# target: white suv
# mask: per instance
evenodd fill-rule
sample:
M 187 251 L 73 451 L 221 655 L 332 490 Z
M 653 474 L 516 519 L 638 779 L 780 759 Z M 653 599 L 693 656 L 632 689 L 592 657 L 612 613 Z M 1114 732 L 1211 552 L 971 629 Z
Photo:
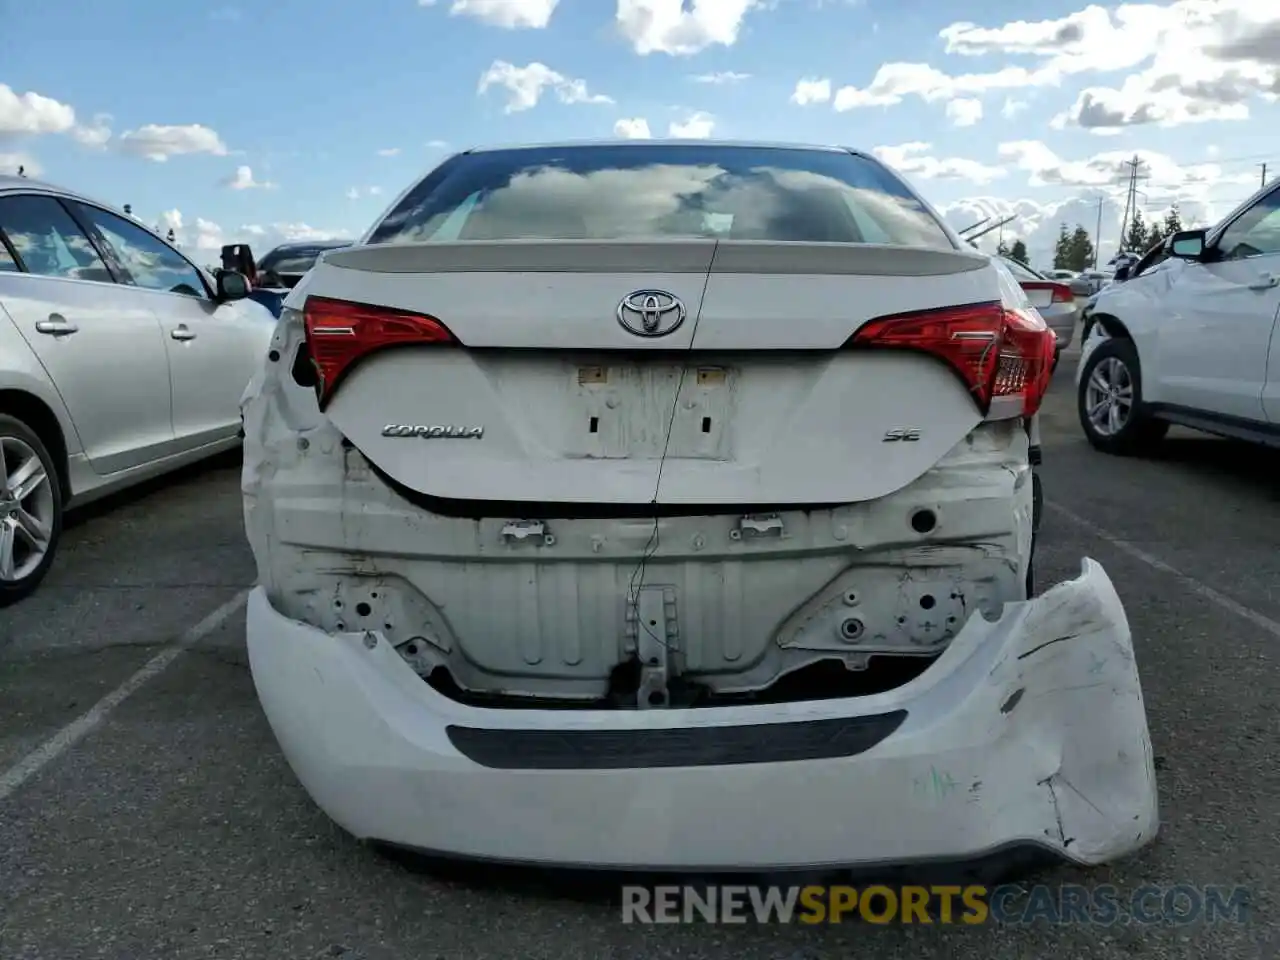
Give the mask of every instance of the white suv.
M 261 576 L 246 617 L 251 665 L 262 705 L 293 768 L 319 805 L 355 836 L 411 848 L 510 861 L 640 868 L 757 868 L 963 858 L 1029 847 L 1092 864 L 1144 845 L 1157 828 L 1151 749 L 1126 618 L 1105 572 L 1086 560 L 1080 577 L 1028 600 L 1034 533 L 1034 417 L 1047 385 L 1055 339 L 1004 266 L 967 246 L 903 181 L 871 156 L 845 149 L 654 141 L 470 151 L 451 158 L 404 193 L 356 246 L 327 255 L 288 296 L 266 368 L 246 399 L 245 522 Z
M 1160 251 L 1149 251 L 1128 281 L 1106 288 L 1092 308 L 1077 376 L 1079 418 L 1086 437 L 1097 448 L 1116 455 L 1146 451 L 1175 424 L 1248 441 L 1280 447 L 1280 339 L 1276 330 L 1280 309 L 1280 184 L 1272 183 L 1258 192 L 1213 229 L 1176 233 Z

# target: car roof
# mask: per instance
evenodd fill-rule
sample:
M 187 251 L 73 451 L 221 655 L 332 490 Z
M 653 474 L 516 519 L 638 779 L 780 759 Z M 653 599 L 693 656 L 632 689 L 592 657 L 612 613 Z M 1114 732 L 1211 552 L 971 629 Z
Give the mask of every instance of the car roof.
M 304 241 L 289 241 L 278 245 L 272 248 L 268 253 L 285 252 L 296 250 L 327 249 L 352 245 L 354 241 L 343 239 L 330 239 L 326 240 Z
M 102 205 L 100 201 L 52 183 L 30 177 L 5 174 L 0 174 L 0 191 L 17 190 L 35 190 L 43 192 L 50 192 L 68 196 L 77 197 Z
M 705 146 L 739 149 L 777 149 L 851 153 L 866 155 L 863 151 L 837 145 L 791 142 L 719 140 L 697 140 L 684 138 L 635 139 L 615 138 L 598 139 L 567 140 L 532 143 L 485 145 L 475 146 L 461 152 L 468 154 L 505 151 L 595 147 L 625 147 L 637 149 L 678 146 L 690 147 Z
M 0 175 L 0 195 L 6 192 L 27 191 L 56 195 L 67 199 L 80 201 L 106 210 L 132 223 L 141 229 L 159 239 L 160 234 L 148 226 L 135 215 L 125 212 L 122 208 L 89 195 L 51 183 L 24 176 L 8 175 Z

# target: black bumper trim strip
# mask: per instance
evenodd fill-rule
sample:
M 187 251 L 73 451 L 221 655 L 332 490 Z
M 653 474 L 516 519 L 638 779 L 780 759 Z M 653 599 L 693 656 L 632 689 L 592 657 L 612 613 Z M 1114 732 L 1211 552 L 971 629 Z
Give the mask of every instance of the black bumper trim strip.
M 605 770 L 719 766 L 844 758 L 866 752 L 896 731 L 907 718 L 906 710 L 868 716 L 737 726 L 714 726 L 640 730 L 531 730 L 491 729 L 450 725 L 446 732 L 453 746 L 473 761 L 487 768 L 517 770 Z

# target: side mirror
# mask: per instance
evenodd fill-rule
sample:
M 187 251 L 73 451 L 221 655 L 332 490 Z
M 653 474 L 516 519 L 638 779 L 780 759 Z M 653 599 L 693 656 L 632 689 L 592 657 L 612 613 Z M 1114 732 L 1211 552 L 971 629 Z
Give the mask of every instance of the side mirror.
M 217 298 L 219 302 L 230 302 L 243 299 L 249 296 L 251 288 L 248 278 L 240 272 L 222 269 L 215 274 Z
M 1117 268 L 1114 278 L 1116 282 L 1122 282 L 1128 279 L 1131 269 L 1130 265 L 1126 264 Z
M 1168 242 L 1168 249 L 1172 256 L 1188 260 L 1201 260 L 1205 256 L 1207 231 L 1203 230 L 1180 231 L 1173 235 Z

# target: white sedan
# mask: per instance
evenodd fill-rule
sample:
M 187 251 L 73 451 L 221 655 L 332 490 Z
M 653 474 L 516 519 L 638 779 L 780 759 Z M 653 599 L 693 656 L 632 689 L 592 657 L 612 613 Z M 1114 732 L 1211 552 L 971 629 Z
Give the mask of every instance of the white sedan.
M 33 593 L 54 560 L 65 509 L 238 445 L 240 425 L 239 400 L 267 352 L 273 325 L 269 310 L 247 299 L 248 280 L 235 272 L 205 273 L 170 244 L 121 212 L 77 194 L 24 178 L 0 176 L 0 607 Z
M 1277 335 L 1277 317 L 1280 312 L 1280 184 L 1270 183 L 1210 230 L 1185 231 L 1174 235 L 1162 252 L 1150 252 L 1133 278 L 1103 290 L 1094 305 L 1077 375 L 1079 421 L 1092 445 L 1109 453 L 1128 454 L 1147 450 L 1175 424 L 1252 442 L 1280 447 L 1280 339 Z
M 728 869 L 977 858 L 1026 848 L 1091 865 L 1150 842 L 1158 825 L 1152 754 L 1127 620 L 1115 589 L 1098 563 L 1037 596 L 1030 583 L 1036 524 L 1036 416 L 1049 382 L 1055 338 L 1006 267 L 962 241 L 904 181 L 870 154 L 832 147 L 632 141 L 468 151 L 448 160 L 405 192 L 362 242 L 325 256 L 288 295 L 269 359 L 245 399 L 245 519 L 260 578 L 246 612 L 249 659 L 263 709 L 289 762 L 320 808 L 359 838 L 484 859 L 637 868 Z

